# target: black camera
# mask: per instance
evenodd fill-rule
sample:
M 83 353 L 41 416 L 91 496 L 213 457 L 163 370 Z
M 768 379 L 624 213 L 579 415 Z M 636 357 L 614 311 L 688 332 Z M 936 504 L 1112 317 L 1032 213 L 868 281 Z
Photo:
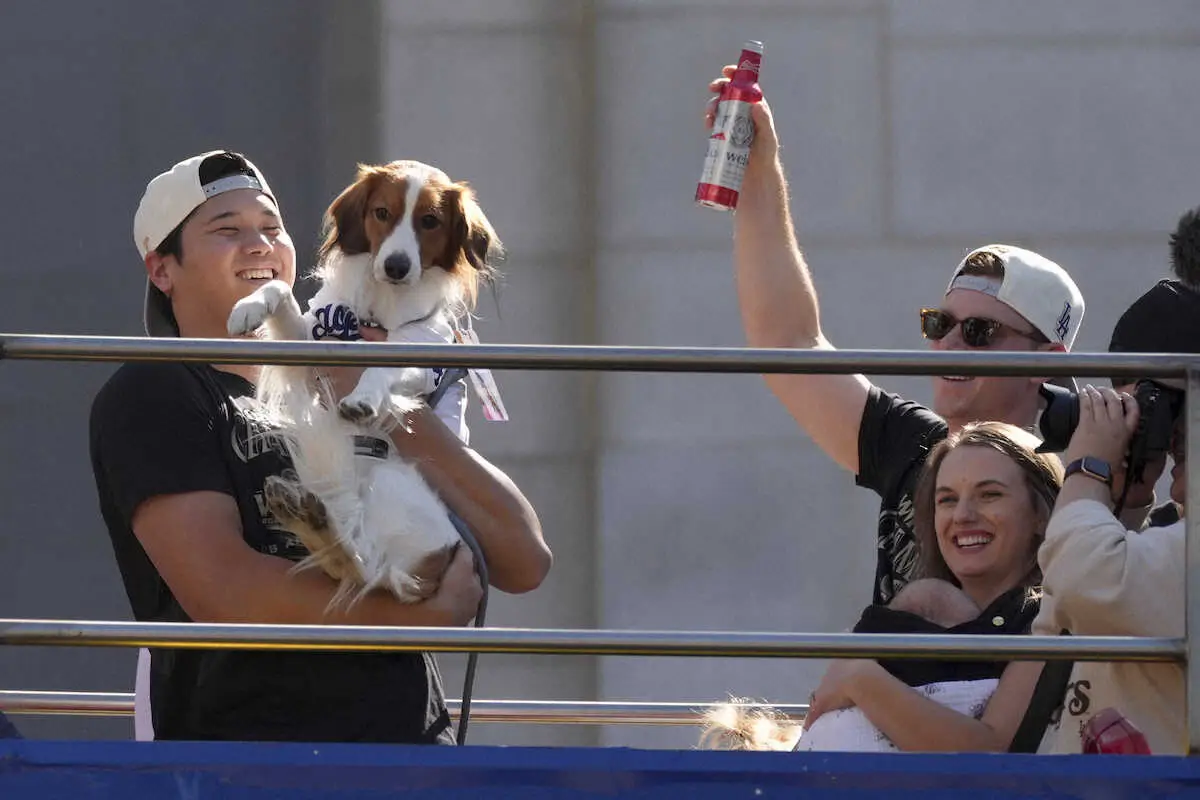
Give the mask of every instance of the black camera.
M 1148 379 L 1143 379 L 1136 382 L 1133 394 L 1139 409 L 1139 421 L 1129 447 L 1127 458 L 1129 484 L 1142 481 L 1145 465 L 1169 451 L 1175 423 L 1184 406 L 1185 392 Z M 1069 389 L 1044 383 L 1040 388 L 1040 393 L 1047 403 L 1039 421 L 1039 429 L 1044 443 L 1038 448 L 1038 452 L 1060 452 L 1065 450 L 1078 424 L 1080 408 L 1078 395 Z

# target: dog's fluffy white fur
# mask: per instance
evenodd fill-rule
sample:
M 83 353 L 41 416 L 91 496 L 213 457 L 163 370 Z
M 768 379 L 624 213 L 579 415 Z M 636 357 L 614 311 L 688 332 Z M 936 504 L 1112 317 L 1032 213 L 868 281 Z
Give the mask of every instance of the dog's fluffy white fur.
M 769 705 L 756 703 L 747 698 L 732 697 L 729 702 L 713 705 L 705 711 L 702 722 L 703 728 L 699 744 L 700 749 L 773 751 L 789 751 L 794 748 L 802 733 L 802 726 Z
M 352 395 L 338 401 L 307 367 L 265 366 L 256 392 L 278 428 L 276 432 L 287 445 L 295 473 L 295 480 L 277 479 L 267 483 L 267 502 L 279 522 L 297 535 L 313 555 L 301 565 L 318 565 L 341 583 L 335 602 L 353 602 L 374 588 L 388 588 L 402 601 L 415 602 L 429 596 L 430 562 L 446 564 L 460 539 L 444 505 L 415 468 L 393 452 L 388 433 L 396 418 L 420 406 L 419 396 L 430 380 L 428 370 L 419 368 L 367 368 Z M 289 287 L 283 281 L 271 281 L 235 306 L 229 330 L 247 332 L 262 326 L 268 339 L 308 339 L 316 318 L 302 313 Z M 316 309 L 330 302 L 361 308 L 353 299 L 354 276 L 368 274 L 356 265 L 370 256 L 341 257 L 342 265 L 326 264 L 326 274 L 337 277 L 323 286 L 310 305 Z M 385 325 L 392 341 L 403 327 L 404 304 L 394 303 Z M 358 453 L 358 443 L 379 448 L 384 457 Z M 356 423 L 342 413 L 347 407 L 371 412 L 358 414 Z M 304 503 L 313 495 L 321 504 Z M 406 313 L 416 313 L 415 303 Z
M 258 383 L 257 396 L 275 420 L 292 459 L 295 475 L 272 479 L 265 486 L 266 501 L 276 520 L 299 537 L 312 554 L 300 566 L 318 565 L 341 583 L 333 603 L 354 602 L 371 589 L 385 587 L 403 602 L 418 602 L 433 593 L 461 540 L 443 503 L 414 467 L 395 454 L 388 432 L 400 417 L 419 407 L 434 384 L 432 369 L 416 367 L 366 369 L 354 390 L 339 401 L 309 367 L 265 366 Z M 455 319 L 471 309 L 477 279 L 488 271 L 487 253 L 498 242 L 465 184 L 450 184 L 443 172 L 414 162 L 395 162 L 384 167 L 360 168 L 359 178 L 329 209 L 331 230 L 317 274 L 323 283 L 304 313 L 286 282 L 270 281 L 236 304 L 228 322 L 229 334 L 239 337 L 257 331 L 267 339 L 311 339 L 317 319 L 312 310 L 341 306 L 350 309 L 359 320 L 383 327 L 391 341 L 450 339 Z M 455 231 L 444 250 L 459 252 L 455 262 L 447 255 L 424 253 L 420 232 L 414 233 L 413 214 L 421 187 L 430 179 L 451 190 L 457 204 Z M 341 244 L 344 238 L 366 242 L 361 225 L 371 180 L 402 185 L 409 204 L 382 242 L 355 245 L 349 255 Z M 383 262 L 401 253 L 412 266 L 402 280 L 387 277 Z

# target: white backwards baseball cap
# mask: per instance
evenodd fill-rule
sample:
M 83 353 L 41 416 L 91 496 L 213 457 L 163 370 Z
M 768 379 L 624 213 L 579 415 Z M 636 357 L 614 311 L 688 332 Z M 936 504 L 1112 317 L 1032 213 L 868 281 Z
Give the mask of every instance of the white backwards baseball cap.
M 1083 296 L 1075 283 L 1064 269 L 1054 262 L 1034 252 L 1009 245 L 993 244 L 978 248 L 967 255 L 957 266 L 946 291 L 947 295 L 952 289 L 970 289 L 991 295 L 1019 313 L 1050 341 L 1063 344 L 1068 351 L 1072 347 L 1083 319 L 1085 308 Z M 1003 274 L 1000 278 L 962 273 L 967 260 L 979 253 L 991 253 L 1003 263 Z
M 190 157 L 149 181 L 135 214 L 133 230 L 135 244 L 142 259 L 155 249 L 205 201 L 224 192 L 240 189 L 256 189 L 277 201 L 261 171 L 243 155 L 229 151 L 217 150 Z M 144 312 L 144 324 L 148 336 L 174 337 L 179 335 L 169 299 L 148 278 Z
M 1030 250 L 1003 244 L 989 244 L 971 251 L 957 266 L 946 290 L 947 295 L 952 289 L 970 289 L 993 296 L 1020 314 L 1051 342 L 1061 343 L 1069 352 L 1073 345 L 1084 317 L 1085 303 L 1081 292 L 1069 274 L 1058 264 Z M 1003 265 L 1003 275 L 999 277 L 965 274 L 963 270 L 969 258 L 980 253 L 988 253 L 997 257 Z M 1051 379 L 1053 383 L 1077 392 L 1077 385 L 1072 377 Z

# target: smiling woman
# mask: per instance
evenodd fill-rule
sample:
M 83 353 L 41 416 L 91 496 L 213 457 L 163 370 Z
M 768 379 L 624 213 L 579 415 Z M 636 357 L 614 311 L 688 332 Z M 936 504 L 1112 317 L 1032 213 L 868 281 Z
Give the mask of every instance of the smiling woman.
M 1004 422 L 970 423 L 938 444 L 928 456 L 915 496 L 915 515 L 921 562 L 918 579 L 906 586 L 888 606 L 869 605 L 853 629 L 858 633 L 1028 634 L 1039 607 L 1037 552 L 1064 476 L 1057 456 L 1035 452 L 1039 442 L 1032 434 Z M 812 698 L 803 730 L 780 727 L 771 712 L 751 711 L 739 716 L 727 706 L 710 716 L 705 741 L 730 748 L 862 751 L 1007 751 L 1029 706 L 1041 664 L 915 660 L 844 660 L 832 662 Z
M 1037 453 L 1038 439 L 1028 432 L 1004 423 L 990 422 L 968 425 L 939 444 L 930 454 L 916 493 L 915 529 L 921 556 L 920 576 L 953 582 L 982 609 L 1006 592 L 1018 586 L 1033 587 L 1040 581 L 1036 557 L 1054 501 L 1062 482 L 1063 468 L 1057 456 Z

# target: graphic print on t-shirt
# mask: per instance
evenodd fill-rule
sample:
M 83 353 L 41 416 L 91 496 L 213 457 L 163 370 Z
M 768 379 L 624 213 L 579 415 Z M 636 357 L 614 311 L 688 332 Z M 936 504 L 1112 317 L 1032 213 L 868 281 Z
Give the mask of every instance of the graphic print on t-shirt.
M 308 556 L 309 552 L 296 535 L 283 528 L 270 512 L 266 504 L 263 486 L 266 477 L 279 474 L 279 463 L 291 464 L 285 443 L 277 432 L 277 427 L 265 409 L 252 396 L 233 397 L 233 417 L 231 421 L 231 448 L 236 458 L 246 465 L 252 483 L 251 494 L 258 516 L 258 522 L 267 535 L 262 540 L 250 542 L 260 552 L 298 561 Z
M 919 549 L 913 532 L 914 522 L 914 510 L 912 496 L 905 493 L 900 499 L 897 508 L 881 507 L 878 522 L 878 544 L 881 568 L 877 572 L 876 602 L 886 605 L 913 577 L 918 565 Z

